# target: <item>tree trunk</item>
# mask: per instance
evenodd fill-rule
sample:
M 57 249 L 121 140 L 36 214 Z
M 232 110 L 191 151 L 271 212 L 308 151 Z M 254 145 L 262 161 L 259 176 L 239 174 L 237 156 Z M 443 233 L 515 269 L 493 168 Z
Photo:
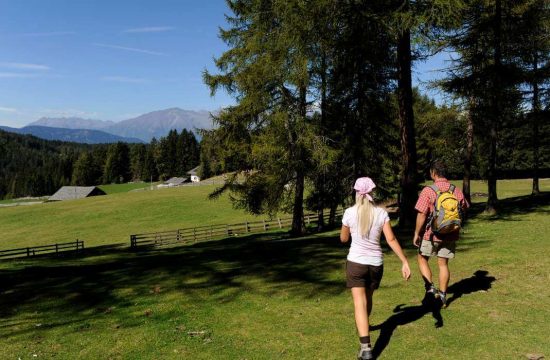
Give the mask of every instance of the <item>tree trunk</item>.
M 532 140 L 533 146 L 533 172 L 532 195 L 540 195 L 539 182 L 539 125 L 540 107 L 539 88 L 536 76 L 535 75 L 532 85 L 533 89 L 532 110 L 532 116 L 533 136 Z M 536 75 L 538 68 L 538 51 L 535 49 L 533 61 L 533 70 Z
M 298 236 L 304 234 L 303 217 L 303 206 L 304 184 L 304 173 L 302 168 L 296 169 L 296 183 L 294 200 L 293 209 L 293 217 L 291 231 L 292 236 Z
M 332 205 L 334 206 L 331 206 L 329 214 L 329 227 L 333 229 L 336 223 L 336 217 L 337 205 Z
M 295 133 L 295 129 L 293 129 L 294 134 L 293 143 L 294 148 L 295 164 L 296 182 L 293 209 L 293 218 L 291 230 L 291 234 L 295 236 L 301 235 L 304 233 L 303 212 L 303 201 L 304 191 L 305 173 L 303 157 L 304 157 L 304 153 L 300 144 L 298 144 L 297 138 L 299 135 Z M 305 86 L 300 86 L 299 113 L 299 121 L 305 121 L 306 115 L 306 90 Z
M 402 154 L 401 179 L 401 193 L 399 206 L 400 210 L 399 226 L 409 226 L 415 224 L 415 214 L 414 207 L 417 195 L 416 171 L 417 163 L 414 122 L 411 71 L 412 60 L 411 53 L 410 30 L 405 30 L 399 36 L 397 49 L 398 67 L 398 96 L 399 108 L 400 134 Z
M 468 203 L 471 203 L 471 192 L 470 188 L 471 174 L 471 168 L 473 149 L 473 136 L 474 130 L 473 119 L 472 114 L 473 100 L 471 100 L 470 109 L 467 120 L 467 127 L 466 138 L 467 142 L 466 147 L 466 151 L 464 163 L 463 191 L 464 196 Z
M 327 86 L 326 77 L 326 55 L 323 53 L 321 57 L 321 67 L 320 71 L 321 81 L 321 100 L 320 131 L 320 136 L 324 137 L 325 133 L 326 111 L 326 90 Z M 326 196 L 325 195 L 325 169 L 321 169 L 318 173 L 318 179 L 317 184 L 319 197 L 318 198 L 318 212 L 317 231 L 322 231 L 324 227 L 324 209 L 325 205 L 324 201 Z
M 496 0 L 495 5 L 494 32 L 494 43 L 495 47 L 494 54 L 494 81 L 495 87 L 493 99 L 493 107 L 492 112 L 493 117 L 489 127 L 489 148 L 488 171 L 488 198 L 485 211 L 490 214 L 495 214 L 497 210 L 497 205 L 498 201 L 497 194 L 497 179 L 496 168 L 497 146 L 497 124 L 500 120 L 501 112 L 500 108 L 501 104 L 501 98 L 500 93 L 502 90 L 500 84 L 500 76 L 502 75 L 501 64 L 502 57 L 501 50 L 501 27 L 502 15 L 501 0 Z

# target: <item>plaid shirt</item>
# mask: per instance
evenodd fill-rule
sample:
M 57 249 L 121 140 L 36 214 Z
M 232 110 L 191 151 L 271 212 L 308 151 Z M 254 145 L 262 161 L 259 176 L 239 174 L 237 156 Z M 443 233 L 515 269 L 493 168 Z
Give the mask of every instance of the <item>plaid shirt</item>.
M 426 185 L 421 192 L 415 207 L 416 210 L 421 213 L 426 214 L 429 218 L 434 209 L 434 205 L 436 198 L 436 194 L 433 189 Z M 432 236 L 434 241 L 453 241 L 459 239 L 459 232 L 452 233 L 440 238 L 433 234 L 429 225 L 430 224 L 426 224 L 426 228 L 423 237 L 424 240 L 430 240 Z M 461 204 L 463 210 L 466 210 L 469 206 L 461 190 L 456 186 L 453 193 Z M 448 191 L 451 185 L 449 181 L 445 178 L 440 178 L 434 183 L 440 191 Z

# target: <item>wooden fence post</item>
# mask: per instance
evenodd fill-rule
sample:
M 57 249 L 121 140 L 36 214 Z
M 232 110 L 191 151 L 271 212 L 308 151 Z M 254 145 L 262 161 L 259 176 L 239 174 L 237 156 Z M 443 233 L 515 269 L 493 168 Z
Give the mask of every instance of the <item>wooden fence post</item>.
M 249 228 L 248 221 L 246 221 L 245 224 L 246 233 L 250 232 L 249 231 Z
M 263 223 L 264 231 L 267 231 L 268 230 L 268 226 L 264 218 Z
M 57 255 L 58 253 L 58 245 L 56 242 L 55 247 L 55 251 Z
M 282 225 L 280 217 L 277 217 L 278 225 L 279 225 L 279 229 L 282 229 Z
M 197 239 L 196 238 L 196 228 L 193 228 L 193 235 L 194 241 L 196 244 Z
M 135 247 L 135 242 L 134 244 L 135 239 L 135 235 L 130 235 L 131 248 Z
M 27 257 L 30 257 L 30 249 L 31 248 L 27 247 Z

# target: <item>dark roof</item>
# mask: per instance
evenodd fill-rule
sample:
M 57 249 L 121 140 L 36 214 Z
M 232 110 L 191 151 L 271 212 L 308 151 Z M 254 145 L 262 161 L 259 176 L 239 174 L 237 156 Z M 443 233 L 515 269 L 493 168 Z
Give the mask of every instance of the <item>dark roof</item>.
M 178 177 L 172 177 L 164 182 L 164 184 L 168 184 L 179 185 L 184 183 L 188 181 L 188 178 Z
M 49 201 L 59 201 L 73 199 L 79 199 L 88 197 L 92 196 L 103 195 L 107 195 L 102 190 L 94 186 L 87 187 L 73 186 L 62 186 L 54 195 L 50 196 Z
M 200 165 L 188 171 L 187 174 L 192 175 L 198 175 L 198 173 Z

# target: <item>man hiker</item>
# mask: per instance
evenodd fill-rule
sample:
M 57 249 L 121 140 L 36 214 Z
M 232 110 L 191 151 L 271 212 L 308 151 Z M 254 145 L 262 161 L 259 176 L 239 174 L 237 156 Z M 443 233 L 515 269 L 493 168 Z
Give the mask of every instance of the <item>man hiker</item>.
M 469 206 L 461 190 L 450 183 L 447 179 L 447 171 L 444 163 L 440 161 L 434 161 L 430 167 L 430 175 L 434 185 L 424 187 L 420 194 L 415 207 L 417 214 L 416 225 L 412 244 L 419 248 L 417 259 L 420 271 L 425 283 L 426 294 L 440 300 L 442 306 L 446 307 L 446 292 L 448 287 L 450 276 L 448 261 L 455 256 L 456 241 L 458 240 L 463 214 Z M 439 290 L 434 285 L 432 279 L 432 272 L 428 262 L 431 256 L 436 256 L 439 269 Z

